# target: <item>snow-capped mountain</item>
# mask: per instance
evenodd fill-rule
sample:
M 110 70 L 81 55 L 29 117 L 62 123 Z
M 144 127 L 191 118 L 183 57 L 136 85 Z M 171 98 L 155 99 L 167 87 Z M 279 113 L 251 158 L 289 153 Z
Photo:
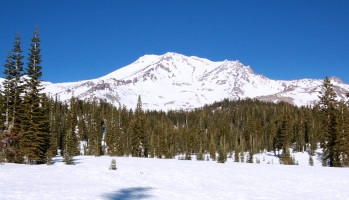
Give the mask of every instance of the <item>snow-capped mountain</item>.
M 234 99 L 255 98 L 270 101 L 285 101 L 299 106 L 313 104 L 318 100 L 319 91 L 323 80 L 317 79 L 303 79 L 287 81 L 269 79 L 263 75 L 254 73 L 250 66 L 245 66 L 238 61 L 227 61 L 215 62 L 205 59 L 193 56 L 189 57 L 175 53 L 167 53 L 163 55 L 146 55 L 129 65 L 115 71 L 107 75 L 96 79 L 76 82 L 53 84 L 45 81 L 45 92 L 51 95 L 59 94 L 60 100 L 66 100 L 74 96 L 81 99 L 104 99 L 116 105 L 120 104 L 130 108 L 134 108 L 137 102 L 138 95 L 141 95 L 142 102 L 145 109 L 160 109 L 164 110 L 173 109 L 189 109 L 198 107 L 221 100 L 225 98 Z M 335 86 L 334 88 L 340 98 L 344 98 L 349 89 L 349 84 L 344 83 L 338 78 L 332 76 L 331 81 Z

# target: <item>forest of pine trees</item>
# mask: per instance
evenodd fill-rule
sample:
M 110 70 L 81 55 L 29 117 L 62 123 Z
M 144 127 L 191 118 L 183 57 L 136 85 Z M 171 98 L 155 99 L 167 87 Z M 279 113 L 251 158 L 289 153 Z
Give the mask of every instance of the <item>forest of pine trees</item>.
M 68 102 L 61 102 L 58 96 L 49 97 L 40 92 L 43 88 L 41 84 L 42 69 L 41 62 L 39 33 L 36 26 L 32 39 L 26 67 L 22 56 L 20 33 L 16 35 L 13 49 L 9 53 L 4 65 L 4 80 L 1 86 L 0 105 L 1 118 L 0 147 L 0 162 L 35 164 L 46 163 L 51 165 L 52 157 L 59 154 L 63 157 L 66 164 L 74 164 L 73 157 L 79 155 L 88 155 L 99 156 L 103 155 L 143 157 L 172 159 L 177 155 L 183 155 L 185 159 L 191 159 L 191 154 L 196 154 L 199 161 L 209 158 L 220 163 L 226 162 L 229 154 L 236 162 L 244 160 L 248 162 L 253 162 L 253 155 L 265 151 L 273 152 L 280 157 L 280 163 L 285 164 L 295 163 L 289 153 L 290 148 L 297 152 L 305 150 L 314 156 L 319 143 L 323 149 L 323 165 L 334 167 L 349 166 L 349 111 L 347 102 L 338 102 L 330 80 L 326 77 L 323 83 L 322 90 L 319 94 L 319 104 L 313 107 L 307 106 L 298 107 L 284 102 L 275 103 L 249 99 L 232 101 L 228 99 L 191 110 L 171 110 L 166 112 L 153 110 L 143 110 L 140 95 L 135 109 L 129 109 L 121 105 L 115 106 L 103 100 L 81 100 L 74 97 Z M 282 157 L 281 152 L 285 152 Z

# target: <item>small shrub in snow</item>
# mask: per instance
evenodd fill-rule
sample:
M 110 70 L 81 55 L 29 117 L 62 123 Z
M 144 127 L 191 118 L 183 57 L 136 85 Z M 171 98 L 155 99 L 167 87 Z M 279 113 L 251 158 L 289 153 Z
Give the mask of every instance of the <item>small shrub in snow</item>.
M 73 156 L 70 155 L 66 152 L 64 152 L 63 158 L 63 162 L 64 161 L 66 165 L 70 165 L 74 164 Z
M 221 148 L 218 153 L 218 157 L 217 162 L 220 163 L 225 163 L 227 159 L 227 155 Z
M 117 170 L 116 164 L 116 160 L 114 159 L 112 159 L 111 164 L 109 168 L 109 170 Z
M 247 163 L 253 163 L 253 154 L 254 156 L 253 151 L 250 151 L 247 159 Z
M 295 159 L 295 157 L 291 155 L 289 149 L 285 150 L 284 150 L 281 155 L 280 157 L 279 155 L 279 160 L 280 164 L 287 165 L 298 165 L 298 163 Z
M 314 166 L 314 162 L 312 156 L 310 154 L 309 159 L 309 166 Z

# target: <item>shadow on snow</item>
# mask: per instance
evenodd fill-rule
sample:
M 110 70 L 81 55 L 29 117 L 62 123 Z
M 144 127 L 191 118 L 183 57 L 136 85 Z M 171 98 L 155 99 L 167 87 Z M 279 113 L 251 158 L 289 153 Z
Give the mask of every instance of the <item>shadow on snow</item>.
M 103 195 L 103 197 L 104 197 L 111 200 L 130 200 L 141 199 L 145 199 L 151 197 L 151 195 L 145 193 L 152 189 L 153 188 L 147 187 L 130 187 L 132 188 L 127 188 L 121 189 L 117 191 Z

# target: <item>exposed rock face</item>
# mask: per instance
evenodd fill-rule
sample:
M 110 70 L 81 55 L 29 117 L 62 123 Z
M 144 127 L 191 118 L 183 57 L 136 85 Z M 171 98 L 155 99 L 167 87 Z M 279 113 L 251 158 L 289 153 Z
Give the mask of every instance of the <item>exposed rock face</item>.
M 106 100 L 117 105 L 121 104 L 133 109 L 136 105 L 138 95 L 141 95 L 144 109 L 166 110 L 171 109 L 190 109 L 227 98 L 234 99 L 255 98 L 274 102 L 279 101 L 284 101 L 298 105 L 311 105 L 318 101 L 318 97 L 321 85 L 323 80 L 317 79 L 303 79 L 287 81 L 277 80 L 273 80 L 259 74 L 255 74 L 250 66 L 245 66 L 238 61 L 231 61 L 213 62 L 205 59 L 192 56 L 190 57 L 175 53 L 168 53 L 159 56 L 155 55 L 145 55 L 133 63 L 127 66 L 117 70 L 103 77 L 91 80 L 67 83 L 62 83 L 54 84 L 45 82 L 45 92 L 53 95 L 57 94 L 61 100 L 67 100 L 73 95 L 78 98 L 83 99 L 94 99 L 98 98 Z M 342 82 L 337 76 L 330 79 L 339 98 L 344 98 L 349 89 L 349 85 Z

